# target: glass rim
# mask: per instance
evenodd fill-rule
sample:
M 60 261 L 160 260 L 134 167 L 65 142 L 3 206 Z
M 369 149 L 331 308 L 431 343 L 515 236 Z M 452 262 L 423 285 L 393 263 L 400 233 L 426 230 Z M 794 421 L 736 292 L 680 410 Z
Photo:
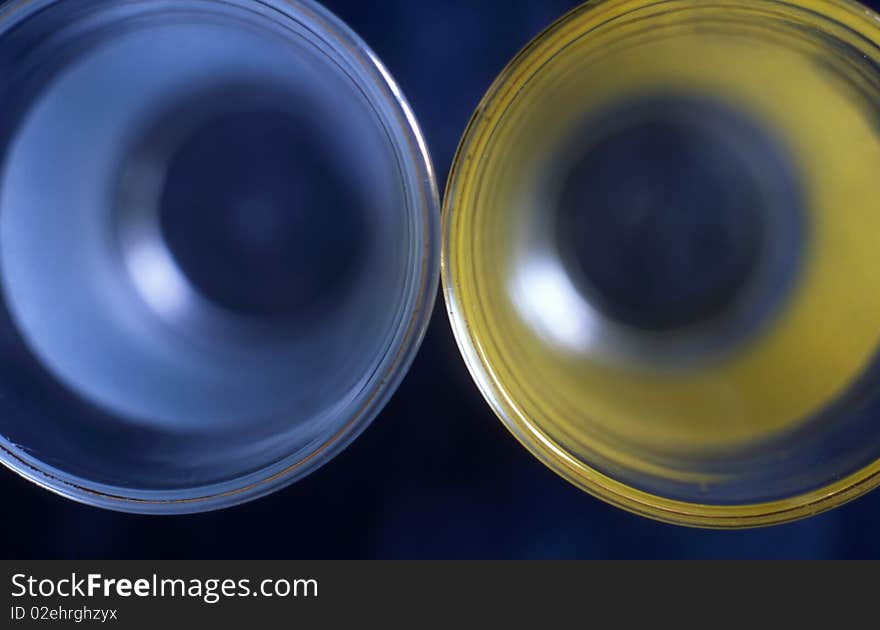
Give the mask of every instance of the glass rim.
M 445 189 L 441 219 L 441 277 L 444 300 L 456 343 L 473 380 L 491 409 L 505 427 L 527 451 L 560 477 L 589 494 L 625 511 L 659 521 L 683 526 L 717 529 L 737 529 L 782 524 L 824 512 L 859 497 L 880 485 L 880 459 L 844 477 L 816 489 L 778 500 L 731 505 L 698 503 L 668 498 L 630 486 L 573 457 L 541 431 L 534 421 L 524 415 L 511 398 L 507 388 L 494 377 L 492 365 L 481 357 L 478 340 L 472 336 L 470 323 L 457 298 L 458 273 L 453 262 L 452 218 L 458 211 L 461 183 L 472 179 L 480 167 L 472 146 L 476 138 L 488 136 L 503 118 L 503 112 L 516 97 L 519 88 L 540 70 L 541 65 L 571 42 L 572 24 L 588 13 L 604 9 L 612 20 L 627 11 L 618 11 L 623 4 L 633 8 L 679 3 L 684 0 L 588 0 L 561 16 L 529 41 L 504 67 L 481 99 L 467 125 L 457 148 Z M 880 48 L 880 14 L 852 0 L 758 0 L 766 4 L 787 6 L 808 11 L 822 18 L 839 24 Z M 714 7 L 747 5 L 743 0 L 720 0 Z
M 410 105 L 389 72 L 368 45 L 342 20 L 314 0 L 244 0 L 271 10 L 279 21 L 290 20 L 299 24 L 346 62 L 346 68 L 340 68 L 348 80 L 362 86 L 370 86 L 377 102 L 371 101 L 371 108 L 382 124 L 400 164 L 399 177 L 404 188 L 406 204 L 401 208 L 408 216 L 417 217 L 422 232 L 413 238 L 418 267 L 408 285 L 414 296 L 410 307 L 402 311 L 401 320 L 393 338 L 394 342 L 365 386 L 357 395 L 357 409 L 336 432 L 306 455 L 294 453 L 257 471 L 210 484 L 179 490 L 138 490 L 89 482 L 54 468 L 27 453 L 24 448 L 0 436 L 0 464 L 40 487 L 79 503 L 121 512 L 145 514 L 180 514 L 204 512 L 235 506 L 267 495 L 291 484 L 316 470 L 352 443 L 378 415 L 399 386 L 417 353 L 428 327 L 439 284 L 440 206 L 436 177 L 425 140 Z M 0 5 L 0 38 L 18 23 L 61 0 L 23 0 Z M 227 0 L 224 4 L 241 5 L 243 0 Z

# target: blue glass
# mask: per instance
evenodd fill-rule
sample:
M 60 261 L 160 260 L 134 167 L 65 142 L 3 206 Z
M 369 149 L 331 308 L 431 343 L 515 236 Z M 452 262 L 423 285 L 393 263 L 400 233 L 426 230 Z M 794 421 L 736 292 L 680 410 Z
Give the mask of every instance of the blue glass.
M 45 0 L 0 6 L 0 287 L 0 458 L 8 467 L 52 491 L 95 506 L 134 512 L 170 513 L 212 510 L 259 497 L 307 475 L 347 446 L 381 410 L 405 373 L 424 334 L 437 288 L 439 199 L 432 169 L 418 126 L 399 89 L 368 47 L 330 12 L 307 0 L 140 1 Z

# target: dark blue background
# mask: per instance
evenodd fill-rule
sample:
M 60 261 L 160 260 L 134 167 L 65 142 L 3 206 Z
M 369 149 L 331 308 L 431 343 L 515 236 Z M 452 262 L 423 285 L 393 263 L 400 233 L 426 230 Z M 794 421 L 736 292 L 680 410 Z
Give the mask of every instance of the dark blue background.
M 445 558 L 779 558 L 880 557 L 880 491 L 825 515 L 775 528 L 737 532 L 700 531 L 655 523 L 611 507 L 568 485 L 536 461 L 507 433 L 480 397 L 457 352 L 440 300 L 425 343 L 403 386 L 372 426 L 346 452 L 304 481 L 260 501 L 221 512 L 183 517 L 146 517 L 117 514 L 77 505 L 41 490 L 4 470 L 0 472 L 0 491 L 5 507 L 0 517 L 0 558 Z M 440 183 L 444 182 L 460 135 L 482 93 L 510 57 L 544 26 L 577 3 L 570 0 L 328 0 L 325 4 L 358 31 L 389 67 L 411 102 L 429 142 Z

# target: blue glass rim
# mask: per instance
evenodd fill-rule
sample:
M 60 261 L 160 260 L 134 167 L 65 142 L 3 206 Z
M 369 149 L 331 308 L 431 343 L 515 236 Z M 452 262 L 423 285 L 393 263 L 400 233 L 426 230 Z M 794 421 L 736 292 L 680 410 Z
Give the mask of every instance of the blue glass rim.
M 146 514 L 180 514 L 204 512 L 235 506 L 267 495 L 289 485 L 313 472 L 341 452 L 363 432 L 381 411 L 398 387 L 414 359 L 426 332 L 431 316 L 439 282 L 440 204 L 436 178 L 424 138 L 411 108 L 389 72 L 368 45 L 341 20 L 321 5 L 311 0 L 218 0 L 228 5 L 251 5 L 280 23 L 291 23 L 334 62 L 335 66 L 364 93 L 393 145 L 407 202 L 403 209 L 421 229 L 419 244 L 408 263 L 418 270 L 407 290 L 414 295 L 389 348 L 357 397 L 358 411 L 349 418 L 342 428 L 303 457 L 295 453 L 257 471 L 222 482 L 180 490 L 139 490 L 90 482 L 53 467 L 28 453 L 27 449 L 0 435 L 0 463 L 38 486 L 83 504 L 123 512 Z M 0 1 L 0 38 L 22 22 L 61 0 Z

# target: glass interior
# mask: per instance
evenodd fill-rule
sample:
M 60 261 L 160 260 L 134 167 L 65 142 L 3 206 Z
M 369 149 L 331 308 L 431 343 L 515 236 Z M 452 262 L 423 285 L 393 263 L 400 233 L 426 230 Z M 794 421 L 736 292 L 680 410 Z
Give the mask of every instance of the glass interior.
M 63 0 L 0 16 L 0 271 L 3 301 L 0 305 L 0 432 L 8 449 L 65 484 L 143 501 L 190 500 L 245 488 L 285 470 L 288 480 L 311 470 L 362 429 L 393 390 L 420 339 L 436 279 L 436 189 L 407 108 L 358 39 L 316 4 L 279 2 L 107 2 Z

